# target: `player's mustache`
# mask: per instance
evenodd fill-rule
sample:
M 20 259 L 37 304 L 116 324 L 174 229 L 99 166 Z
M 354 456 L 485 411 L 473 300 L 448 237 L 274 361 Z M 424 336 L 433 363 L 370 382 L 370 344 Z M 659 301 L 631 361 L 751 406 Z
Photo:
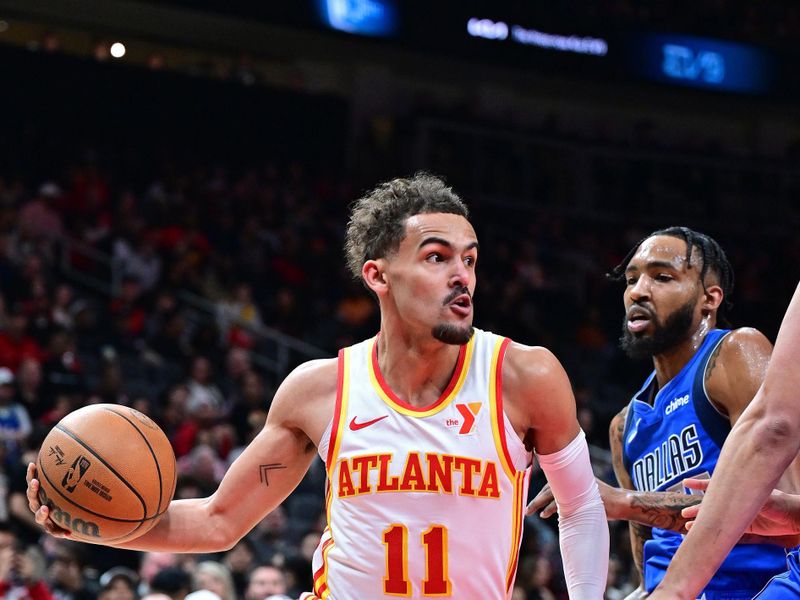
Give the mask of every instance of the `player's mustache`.
M 443 302 L 443 305 L 446 306 L 452 302 L 458 297 L 465 294 L 469 296 L 472 301 L 472 297 L 467 287 L 457 287 L 452 290 L 448 295 Z

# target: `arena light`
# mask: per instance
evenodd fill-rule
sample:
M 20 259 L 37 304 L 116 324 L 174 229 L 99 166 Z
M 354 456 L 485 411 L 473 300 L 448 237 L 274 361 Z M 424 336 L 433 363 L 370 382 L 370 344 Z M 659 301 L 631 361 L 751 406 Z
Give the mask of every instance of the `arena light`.
M 110 53 L 112 57 L 117 58 L 122 58 L 126 52 L 126 48 L 124 44 L 120 42 L 116 42 L 111 45 L 110 49 Z

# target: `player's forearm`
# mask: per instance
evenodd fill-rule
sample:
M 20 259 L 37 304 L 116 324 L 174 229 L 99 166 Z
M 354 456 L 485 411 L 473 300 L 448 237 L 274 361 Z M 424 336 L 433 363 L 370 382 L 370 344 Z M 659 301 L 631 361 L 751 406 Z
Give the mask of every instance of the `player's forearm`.
M 206 553 L 226 550 L 232 546 L 238 538 L 237 533 L 231 529 L 233 524 L 225 521 L 224 516 L 214 512 L 211 498 L 201 498 L 199 499 L 176 500 L 171 503 L 166 513 L 154 528 L 140 537 L 128 542 L 113 545 L 120 548 L 143 551 L 155 551 L 181 553 Z
M 566 583 L 570 598 L 580 600 L 595 600 L 603 596 L 608 572 L 609 533 L 605 510 L 598 494 L 578 510 L 567 516 L 559 516 L 559 540 Z
M 700 503 L 701 497 L 675 492 L 645 492 L 623 489 L 617 489 L 614 493 L 614 498 L 610 499 L 604 496 L 604 501 L 609 519 L 632 521 L 650 527 L 655 527 L 685 533 L 685 526 L 687 519 L 680 514 L 684 508 Z
M 727 439 L 704 498 L 700 512 L 692 528 L 676 554 L 660 587 L 682 598 L 695 598 L 714 574 L 726 556 L 750 524 L 796 452 L 790 454 L 785 451 L 786 443 L 781 432 L 773 429 L 768 419 L 761 410 L 750 410 L 751 406 L 743 415 Z M 747 486 L 741 485 L 745 467 Z

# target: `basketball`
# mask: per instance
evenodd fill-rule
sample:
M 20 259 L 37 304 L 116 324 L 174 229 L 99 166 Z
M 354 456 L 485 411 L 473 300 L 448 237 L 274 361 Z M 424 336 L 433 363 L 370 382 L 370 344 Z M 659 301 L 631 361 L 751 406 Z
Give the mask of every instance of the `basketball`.
M 131 408 L 112 404 L 96 404 L 81 408 L 67 415 L 54 426 L 42 443 L 37 462 L 40 501 L 49 507 L 52 520 L 62 527 L 71 531 L 74 539 L 101 543 L 129 541 L 149 531 L 165 512 L 174 494 L 176 481 L 176 466 L 174 454 L 166 435 L 151 418 Z

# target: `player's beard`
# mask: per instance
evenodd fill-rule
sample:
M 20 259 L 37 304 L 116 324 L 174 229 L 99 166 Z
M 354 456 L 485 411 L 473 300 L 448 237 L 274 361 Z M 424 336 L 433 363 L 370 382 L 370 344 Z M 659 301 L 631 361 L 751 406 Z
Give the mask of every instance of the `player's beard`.
M 432 330 L 432 334 L 435 339 L 449 345 L 462 345 L 468 343 L 474 333 L 474 328 L 470 325 L 462 326 L 446 323 L 437 325 Z
M 662 325 L 653 315 L 653 331 L 650 335 L 645 334 L 638 336 L 627 328 L 627 314 L 623 320 L 623 334 L 620 340 L 620 348 L 632 359 L 645 359 L 663 353 L 689 337 L 697 300 L 692 299 L 666 317 Z

